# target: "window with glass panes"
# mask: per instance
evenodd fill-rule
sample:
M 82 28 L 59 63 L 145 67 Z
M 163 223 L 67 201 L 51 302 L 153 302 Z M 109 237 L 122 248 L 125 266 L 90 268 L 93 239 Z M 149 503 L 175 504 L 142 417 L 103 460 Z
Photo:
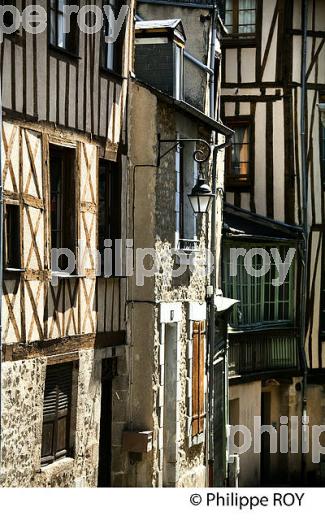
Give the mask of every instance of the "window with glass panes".
M 254 34 L 256 30 L 256 0 L 225 0 L 225 25 L 227 29 L 230 34 Z
M 323 242 L 322 262 L 321 283 L 320 305 L 320 319 L 319 330 L 320 336 L 323 340 L 325 337 L 325 243 Z
M 77 28 L 76 17 L 76 13 L 69 14 L 65 14 L 64 10 L 65 6 L 72 5 L 76 5 L 79 3 L 72 0 L 50 0 L 50 13 L 49 36 L 49 41 L 51 45 L 68 51 L 75 54 L 77 50 L 77 39 L 76 32 Z M 68 20 L 70 24 L 69 31 L 68 30 Z
M 105 15 L 104 20 L 102 35 L 101 63 L 101 68 L 120 74 L 122 70 L 122 49 L 124 30 L 124 24 L 115 42 L 108 42 L 104 39 L 111 34 L 111 30 L 110 32 L 109 21 Z M 121 0 L 109 0 L 105 2 L 104 1 L 105 5 L 109 5 L 114 13 L 115 18 L 117 18 L 122 4 Z
M 320 163 L 323 186 L 324 188 L 325 186 L 325 127 L 320 119 Z M 319 96 L 319 103 L 325 103 L 325 92 L 321 92 Z
M 322 178 L 323 182 L 323 186 L 325 186 L 325 127 L 322 125 L 321 124 L 320 131 L 320 151 L 321 157 L 320 155 L 321 166 Z
M 231 147 L 228 147 L 226 151 L 226 176 L 227 182 L 246 183 L 250 181 L 250 164 L 251 132 L 251 127 L 248 121 L 239 121 L 227 121 L 227 123 L 235 131 L 232 141 Z
M 66 248 L 73 252 L 75 251 L 76 241 L 76 230 L 77 228 L 75 206 L 76 201 L 75 170 L 75 150 L 65 147 L 50 145 L 49 152 L 50 196 L 51 237 L 51 248 L 54 249 Z M 65 269 L 68 261 L 66 255 L 61 255 L 59 261 L 61 269 Z
M 224 277 L 223 275 L 224 295 L 226 296 L 241 301 L 232 312 L 230 320 L 231 325 L 236 328 L 261 324 L 268 324 L 272 323 L 288 325 L 292 323 L 294 319 L 295 268 L 295 260 L 294 258 L 289 268 L 284 284 L 276 286 L 271 282 L 278 279 L 279 274 L 273 258 L 270 251 L 271 247 L 276 247 L 282 260 L 286 259 L 289 246 L 282 246 L 278 247 L 274 246 L 238 244 L 237 243 L 225 249 L 223 265 Z M 231 247 L 238 248 L 242 248 L 248 251 L 253 248 L 259 247 L 265 249 L 269 255 L 270 259 L 270 269 L 265 275 L 258 277 L 248 273 L 244 263 L 244 255 L 238 256 L 237 263 L 237 272 L 236 276 L 230 276 L 234 271 L 231 267 L 230 263 L 231 259 L 230 252 Z M 252 259 L 252 266 L 254 270 L 260 271 L 264 261 L 262 256 L 256 254 Z

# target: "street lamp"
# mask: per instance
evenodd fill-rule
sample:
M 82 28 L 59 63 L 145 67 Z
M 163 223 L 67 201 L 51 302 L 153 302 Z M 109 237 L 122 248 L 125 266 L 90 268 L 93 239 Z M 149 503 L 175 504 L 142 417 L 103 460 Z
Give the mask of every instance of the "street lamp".
M 196 184 L 193 188 L 190 194 L 187 194 L 194 213 L 197 214 L 207 213 L 209 209 L 212 200 L 214 196 L 212 193 L 211 189 L 204 178 L 200 172 L 200 174 Z
M 325 103 L 319 103 L 318 105 L 321 118 L 321 122 L 323 127 L 325 127 Z
M 202 214 L 208 212 L 212 200 L 215 196 L 203 176 L 201 170 L 201 164 L 207 161 L 211 154 L 211 147 L 209 143 L 203 139 L 199 138 L 195 138 L 161 139 L 159 134 L 158 139 L 159 149 L 157 166 L 159 166 L 162 158 L 174 149 L 183 147 L 185 143 L 192 142 L 201 144 L 201 148 L 196 148 L 193 154 L 194 161 L 199 164 L 200 172 L 198 179 L 190 194 L 188 194 L 190 203 L 195 214 Z M 173 146 L 167 150 L 164 154 L 161 154 L 161 143 L 173 143 Z

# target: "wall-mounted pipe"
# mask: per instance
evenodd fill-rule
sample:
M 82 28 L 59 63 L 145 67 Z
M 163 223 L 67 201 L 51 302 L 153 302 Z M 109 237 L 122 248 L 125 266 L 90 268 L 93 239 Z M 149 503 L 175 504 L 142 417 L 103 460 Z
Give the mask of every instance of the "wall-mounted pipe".
M 4 223 L 3 214 L 4 214 L 3 207 L 3 183 L 2 160 L 2 116 L 2 79 L 0 73 L 0 475 L 2 470 L 2 403 L 2 338 L 2 308 L 3 286 L 3 227 Z
M 306 322 L 306 312 L 308 293 L 308 273 L 307 269 L 308 249 L 308 171 L 306 147 L 306 124 L 305 120 L 306 100 L 306 72 L 307 50 L 307 27 L 308 13 L 307 0 L 302 0 L 302 10 L 301 14 L 302 20 L 302 42 L 301 77 L 300 133 L 301 145 L 301 160 L 302 182 L 302 216 L 303 238 L 302 265 L 302 287 L 301 310 L 300 337 L 300 357 L 303 370 L 302 393 L 302 404 L 301 443 L 302 447 L 301 460 L 301 472 L 304 483 L 306 481 L 306 450 L 302 448 L 307 447 L 308 439 L 307 434 L 308 425 L 306 424 L 307 418 L 307 375 L 308 371 L 305 348 Z

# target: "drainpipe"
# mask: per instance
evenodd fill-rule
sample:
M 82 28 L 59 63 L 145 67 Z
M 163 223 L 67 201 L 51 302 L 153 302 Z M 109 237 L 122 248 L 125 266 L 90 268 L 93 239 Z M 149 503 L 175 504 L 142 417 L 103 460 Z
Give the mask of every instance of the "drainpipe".
M 302 0 L 302 54 L 301 77 L 301 114 L 300 126 L 301 148 L 302 189 L 302 200 L 303 204 L 302 211 L 303 242 L 302 261 L 302 287 L 301 310 L 300 339 L 301 358 L 303 369 L 302 394 L 302 406 L 301 443 L 302 448 L 301 459 L 301 472 L 303 481 L 306 485 L 306 448 L 308 443 L 307 406 L 307 372 L 308 370 L 305 349 L 306 321 L 306 312 L 308 292 L 308 274 L 307 269 L 308 247 L 308 170 L 306 148 L 305 128 L 306 88 L 306 70 L 307 48 L 307 19 L 308 13 L 307 0 Z
M 215 82 L 215 58 L 216 50 L 217 28 L 217 23 L 218 11 L 217 4 L 214 2 L 211 16 L 212 20 L 210 50 L 210 69 L 211 71 L 209 81 L 210 87 L 209 91 L 210 95 L 209 103 L 210 101 L 210 116 L 213 120 L 215 117 L 215 108 L 214 104 L 216 87 Z
M 2 464 L 2 307 L 3 285 L 3 184 L 2 161 L 2 95 L 2 87 L 1 74 L 0 77 L 0 474 L 1 476 Z
M 209 487 L 213 487 L 214 446 L 214 417 L 213 402 L 214 380 L 213 360 L 214 356 L 215 336 L 215 324 L 216 312 L 214 298 L 217 289 L 216 268 L 216 223 L 216 199 L 221 190 L 217 188 L 217 156 L 219 151 L 231 144 L 232 136 L 228 136 L 225 142 L 220 145 L 214 145 L 212 161 L 212 192 L 213 196 L 211 215 L 211 253 L 214 259 L 214 266 L 210 278 L 211 291 L 212 293 L 210 300 L 209 311 L 209 333 L 208 372 L 209 376 L 208 395 L 208 415 L 209 419 L 208 426 L 209 431 L 207 456 L 209 476 L 208 483 Z M 228 406 L 225 402 L 224 411 L 225 411 L 224 422 L 224 432 L 226 436 L 226 425 L 228 424 L 227 413 Z M 227 400 L 228 392 L 228 380 L 225 379 L 225 400 Z M 227 362 L 227 355 L 225 351 L 225 365 Z M 225 468 L 226 471 L 226 463 Z
M 214 3 L 212 14 L 211 40 L 210 45 L 210 69 L 212 72 L 210 75 L 209 83 L 210 83 L 209 95 L 210 113 L 210 117 L 214 120 L 215 114 L 215 108 L 214 104 L 215 96 L 215 57 L 216 43 L 217 33 L 216 22 L 218 13 L 216 4 Z
M 215 145 L 216 141 L 216 133 L 212 132 L 212 139 L 213 152 L 212 161 L 212 193 L 214 196 L 212 203 L 211 218 L 211 251 L 214 260 L 214 264 L 210 279 L 210 283 L 212 290 L 212 297 L 210 302 L 208 319 L 209 327 L 208 331 L 209 335 L 209 342 L 208 340 L 209 350 L 207 359 L 208 365 L 208 375 L 209 379 L 208 388 L 208 439 L 207 446 L 208 486 L 212 488 L 214 477 L 214 416 L 213 403 L 214 381 L 213 359 L 214 355 L 215 333 L 215 318 L 214 295 L 216 291 L 216 275 L 215 271 L 216 247 L 216 176 L 217 150 Z M 210 117 L 214 118 L 214 105 L 215 89 L 214 74 L 215 62 L 214 58 L 215 50 L 216 26 L 216 10 L 214 5 L 212 15 L 211 37 L 210 46 L 210 70 L 213 71 L 209 79 L 209 105 Z

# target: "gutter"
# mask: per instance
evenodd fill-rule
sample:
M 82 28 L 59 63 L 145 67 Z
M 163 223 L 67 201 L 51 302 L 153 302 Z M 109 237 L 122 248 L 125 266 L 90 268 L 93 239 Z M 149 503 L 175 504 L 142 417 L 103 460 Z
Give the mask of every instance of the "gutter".
M 226 126 L 222 123 L 213 119 L 202 112 L 188 103 L 182 100 L 178 100 L 156 88 L 138 79 L 131 76 L 131 80 L 136 83 L 146 88 L 163 101 L 170 105 L 173 105 L 175 108 L 184 113 L 184 112 L 195 119 L 201 121 L 205 125 L 211 129 L 223 135 L 227 138 L 231 138 L 234 132 L 230 128 Z M 223 145 L 219 145 L 220 147 L 224 147 L 224 143 Z

